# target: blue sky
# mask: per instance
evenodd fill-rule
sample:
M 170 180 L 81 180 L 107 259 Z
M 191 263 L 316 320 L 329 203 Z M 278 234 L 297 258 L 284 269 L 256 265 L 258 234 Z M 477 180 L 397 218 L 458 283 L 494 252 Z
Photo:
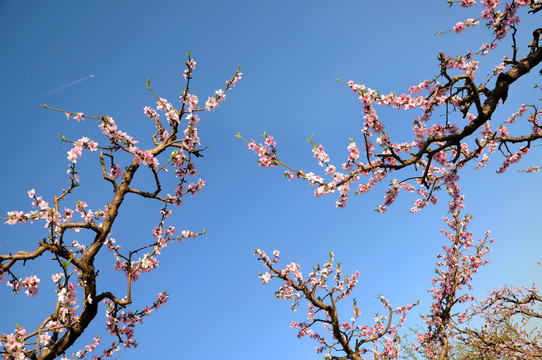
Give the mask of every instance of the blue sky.
M 289 322 L 305 320 L 305 307 L 292 314 L 287 302 L 277 300 L 273 294 L 279 283 L 262 286 L 256 274 L 264 269 L 252 254 L 255 248 L 281 250 L 283 262 L 297 261 L 305 270 L 326 259 L 331 250 L 347 272 L 362 271 L 355 296 L 368 320 L 381 308 L 375 296 L 383 293 L 395 307 L 420 299 L 420 306 L 413 311 L 408 326 L 419 324 L 418 313 L 427 313 L 430 304 L 429 289 L 437 252 L 443 244 L 441 217 L 446 215 L 447 196 L 441 194 L 439 204 L 412 215 L 408 212 L 414 199 L 404 195 L 383 215 L 373 211 L 383 200 L 385 186 L 363 196 L 352 197 L 346 209 L 335 209 L 333 196 L 316 199 L 307 183 L 282 180 L 282 170 L 258 168 L 256 158 L 234 134 L 256 139 L 265 131 L 275 137 L 281 159 L 299 169 L 318 170 L 318 166 L 305 139 L 314 134 L 314 140 L 325 145 L 332 159 L 340 165 L 347 156 L 348 137 L 361 137 L 361 105 L 348 88 L 334 79 L 353 80 L 384 92 L 405 90 L 437 73 L 437 53 L 460 54 L 487 41 L 488 32 L 482 28 L 459 35 L 434 35 L 436 30 L 445 30 L 475 13 L 447 6 L 446 1 L 371 2 L 348 0 L 339 2 L 299 0 L 266 2 L 239 0 L 180 1 L 68 1 L 40 2 L 0 0 L 1 87 L 0 92 L 0 143 L 5 154 L 0 189 L 1 211 L 31 210 L 26 192 L 32 188 L 49 199 L 66 184 L 67 146 L 59 144 L 58 132 L 73 140 L 85 136 L 104 142 L 96 123 L 66 121 L 65 115 L 40 108 L 44 104 L 84 114 L 113 116 L 120 128 L 149 146 L 153 127 L 141 110 L 154 102 L 145 85 L 147 77 L 158 94 L 173 101 L 182 90 L 185 53 L 190 50 L 197 63 L 191 88 L 202 100 L 213 93 L 241 66 L 244 77 L 216 111 L 202 114 L 199 132 L 203 144 L 212 144 L 198 163 L 199 176 L 207 182 L 204 190 L 175 211 L 170 223 L 180 229 L 205 230 L 210 234 L 166 249 L 158 269 L 134 284 L 135 307 L 150 303 L 158 292 L 167 288 L 171 301 L 136 329 L 139 349 L 124 354 L 124 358 L 141 359 L 164 356 L 191 359 L 277 359 L 319 359 L 311 339 L 298 340 Z M 478 296 L 505 283 L 530 285 L 539 278 L 540 245 L 539 176 L 517 173 L 517 165 L 501 176 L 496 176 L 497 158 L 486 169 L 466 171 L 461 180 L 468 212 L 474 215 L 471 229 L 478 238 L 489 228 L 496 239 L 491 255 L 492 263 L 477 274 L 474 283 Z M 38 272 L 43 281 L 37 298 L 13 295 L 1 284 L 1 332 L 11 333 L 16 322 L 29 328 L 52 310 L 48 307 L 55 299 L 46 258 L 18 270 L 22 276 Z M 158 205 L 131 198 L 125 202 L 113 236 L 127 247 L 150 240 L 152 227 L 158 223 Z M 111 190 L 99 179 L 97 158 L 86 152 L 81 163 L 82 185 L 69 201 L 86 200 L 93 209 L 103 208 Z M 0 226 L 0 252 L 32 249 L 45 233 L 41 225 L 12 227 Z M 532 79 L 518 82 L 499 116 L 508 116 L 526 101 L 536 102 L 540 95 L 532 92 Z M 104 269 L 99 279 L 102 290 L 124 291 L 124 276 L 112 271 L 113 258 L 107 253 L 98 258 Z M 406 112 L 387 112 L 386 125 L 407 136 L 412 117 Z M 103 317 L 100 313 L 85 338 L 72 349 L 83 348 L 96 333 L 108 342 Z M 540 164 L 540 151 L 531 151 L 523 166 Z M 503 53 L 498 52 L 480 67 L 491 70 Z M 149 184 L 143 175 L 138 184 Z M 532 30 L 525 21 L 525 35 Z

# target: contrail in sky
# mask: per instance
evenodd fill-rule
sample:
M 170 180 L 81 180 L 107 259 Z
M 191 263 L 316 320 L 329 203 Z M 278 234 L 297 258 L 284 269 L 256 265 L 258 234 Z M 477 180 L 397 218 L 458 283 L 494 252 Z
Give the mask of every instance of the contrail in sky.
M 16 104 L 12 104 L 11 107 L 16 107 L 28 104 L 29 103 L 57 92 L 61 91 L 67 88 L 71 87 L 84 81 L 94 77 L 94 75 L 90 75 L 77 80 L 58 87 L 46 92 L 40 94 Z

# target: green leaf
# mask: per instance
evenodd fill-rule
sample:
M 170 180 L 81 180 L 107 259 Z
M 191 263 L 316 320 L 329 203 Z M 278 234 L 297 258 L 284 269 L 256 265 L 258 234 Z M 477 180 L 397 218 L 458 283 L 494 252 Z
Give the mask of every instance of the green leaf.
M 149 90 L 150 88 L 150 78 L 148 78 L 147 81 L 147 86 Z
M 72 259 L 70 259 L 67 261 L 62 260 L 62 262 L 64 270 L 67 270 L 68 267 L 71 262 Z

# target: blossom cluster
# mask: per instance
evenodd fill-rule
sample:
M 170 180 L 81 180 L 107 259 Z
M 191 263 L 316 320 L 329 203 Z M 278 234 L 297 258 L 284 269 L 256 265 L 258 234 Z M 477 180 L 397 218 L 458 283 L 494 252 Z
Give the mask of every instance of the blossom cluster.
M 73 143 L 74 147 L 69 151 L 68 152 L 68 157 L 67 157 L 71 162 L 76 163 L 78 158 L 81 157 L 83 148 L 84 149 L 88 149 L 92 151 L 96 151 L 98 148 L 98 144 L 95 142 L 91 140 L 86 137 L 84 137 Z
M 25 350 L 25 338 L 27 334 L 27 331 L 24 327 L 18 326 L 17 327 L 14 333 L 0 335 L 0 346 L 3 346 L 6 352 L 4 354 L 4 359 L 22 360 L 26 359 Z M 43 339 L 45 342 L 46 340 L 44 337 Z
M 107 316 L 106 327 L 107 331 L 112 335 L 121 339 L 123 344 L 124 348 L 136 348 L 138 344 L 134 337 L 134 332 L 133 328 L 137 325 L 142 323 L 145 316 L 149 316 L 152 312 L 166 304 L 169 299 L 169 297 L 165 291 L 158 294 L 156 299 L 151 306 L 146 306 L 142 311 L 120 311 L 119 307 L 108 300 L 104 300 L 104 304 L 106 308 L 106 318 Z M 118 342 L 113 342 L 112 346 L 104 350 L 102 357 L 111 357 L 114 352 L 119 350 Z
M 7 280 L 6 285 L 13 288 L 13 291 L 16 295 L 23 287 L 25 290 L 25 295 L 33 297 L 39 292 L 38 286 L 41 280 L 35 274 L 24 279 Z M 0 281 L 4 277 L 0 276 Z
M 534 1 L 526 0 L 516 0 L 504 3 L 504 7 L 499 9 L 500 4 L 500 0 L 481 0 L 482 9 L 480 13 L 480 18 L 487 21 L 487 26 L 492 30 L 494 38 L 498 41 L 504 39 L 509 32 L 511 27 L 519 23 L 520 19 L 517 13 L 520 8 L 527 6 L 531 7 L 531 8 L 542 5 L 539 0 Z M 455 25 L 453 29 L 454 32 L 459 33 L 465 29 L 479 24 L 479 21 L 472 19 L 468 19 L 464 22 L 460 22 Z M 470 7 L 476 4 L 476 0 L 461 0 L 461 7 Z
M 277 164 L 276 150 L 275 149 L 276 143 L 273 136 L 268 135 L 264 133 L 263 137 L 265 138 L 264 143 L 257 143 L 252 138 L 250 142 L 247 141 L 248 149 L 255 152 L 258 157 L 258 162 L 260 167 L 275 167 Z M 239 133 L 237 137 L 240 137 Z

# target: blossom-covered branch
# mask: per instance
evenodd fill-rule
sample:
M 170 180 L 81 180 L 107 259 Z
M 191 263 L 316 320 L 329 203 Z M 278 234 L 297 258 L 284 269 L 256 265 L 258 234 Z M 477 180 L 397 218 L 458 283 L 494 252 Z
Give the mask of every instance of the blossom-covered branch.
M 132 328 L 166 302 L 169 296 L 164 292 L 159 293 L 157 299 L 143 310 L 126 310 L 132 302 L 131 284 L 142 274 L 154 270 L 159 262 L 157 257 L 171 241 L 197 237 L 200 233 L 184 230 L 179 234 L 173 225 L 166 226 L 166 220 L 171 214 L 170 205 L 181 206 L 186 194 L 195 195 L 206 183 L 200 179 L 194 182 L 188 180 L 197 175 L 195 160 L 203 152 L 197 130 L 200 110 L 214 110 L 225 98 L 225 93 L 235 85 L 242 75 L 239 69 L 224 87 L 208 98 L 205 107 L 198 107 L 198 97 L 190 92 L 190 83 L 197 62 L 188 55 L 184 75 L 186 83 L 180 96 L 180 108 L 176 107 L 166 99 L 158 97 L 147 81 L 147 86 L 157 100 L 156 108 L 145 107 L 143 112 L 157 126 L 152 138 L 154 147 L 147 149 L 138 148 L 138 141 L 119 129 L 111 116 L 92 116 L 45 106 L 43 107 L 65 113 L 66 117 L 79 121 L 86 119 L 98 120 L 100 129 L 106 138 L 106 145 L 101 145 L 85 136 L 74 142 L 61 136 L 62 141 L 73 146 L 66 154 L 69 161 L 68 186 L 52 199 L 52 206 L 34 190 L 28 192 L 34 211 L 10 211 L 5 218 L 7 224 L 44 222 L 47 234 L 34 250 L 0 255 L 0 282 L 4 279 L 16 295 L 24 289 L 27 295 L 36 296 L 41 279 L 36 275 L 22 278 L 17 275 L 18 268 L 44 254 L 49 254 L 60 270 L 52 275 L 58 299 L 55 307 L 35 331 L 29 332 L 20 324 L 12 334 L 0 334 L 0 352 L 4 359 L 54 359 L 65 354 L 95 318 L 100 302 L 105 303 L 108 331 L 116 340 L 99 355 L 93 358 L 110 357 L 122 347 L 128 348 L 137 346 Z M 126 251 L 109 235 L 127 194 L 132 194 L 159 201 L 162 205 L 159 221 L 147 245 Z M 113 196 L 100 210 L 91 210 L 84 200 L 76 199 L 74 208 L 64 205 L 81 183 L 76 165 L 85 151 L 100 152 L 99 161 L 103 178 L 113 186 Z M 126 293 L 120 294 L 110 291 L 98 292 L 95 258 L 103 248 L 109 249 L 115 260 L 114 269 L 124 272 L 127 278 Z M 151 190 L 136 189 L 130 184 L 144 168 L 153 174 L 155 188 Z M 88 229 L 93 235 L 93 240 L 86 244 L 76 241 L 67 241 L 64 234 Z M 171 193 L 164 193 L 160 180 L 168 173 L 170 167 L 178 183 Z M 92 344 L 74 355 L 83 359 L 101 343 L 98 336 Z M 174 150 L 162 166 L 159 160 L 159 156 L 168 150 Z M 122 166 L 122 153 L 128 154 L 130 160 Z M 83 295 L 82 299 L 77 297 L 77 288 Z
M 382 296 L 378 297 L 386 311 L 386 315 L 376 315 L 374 325 L 358 325 L 357 320 L 361 315 L 361 311 L 354 299 L 353 304 L 353 316 L 347 321 L 340 321 L 339 316 L 338 302 L 348 297 L 358 282 L 359 271 L 352 275 L 344 276 L 340 263 L 334 264 L 333 252 L 329 254 L 329 259 L 323 266 L 317 265 L 306 279 L 302 276 L 300 265 L 293 262 L 289 264 L 283 269 L 276 268 L 279 258 L 279 252 L 275 249 L 272 260 L 263 250 L 257 249 L 255 253 L 269 271 L 259 275 L 265 285 L 274 278 L 284 281 L 275 294 L 278 299 L 292 300 L 292 310 L 296 310 L 304 299 L 308 304 L 307 320 L 300 322 L 292 322 L 291 327 L 297 329 L 299 338 L 307 335 L 318 342 L 317 353 L 325 353 L 324 358 L 340 360 L 344 359 L 361 360 L 364 354 L 372 353 L 372 358 L 381 358 L 394 359 L 398 357 L 400 348 L 397 330 L 404 322 L 406 318 L 406 314 L 414 305 L 403 306 L 393 309 L 386 298 Z M 393 315 L 401 316 L 393 326 Z M 323 333 L 318 330 L 321 326 Z
M 542 297 L 534 284 L 531 288 L 525 286 L 521 287 L 507 286 L 491 291 L 488 297 L 472 308 L 467 318 L 469 324 L 461 332 L 461 340 L 468 345 L 473 355 L 490 354 L 495 357 L 502 358 L 538 359 L 542 358 L 542 334 L 535 327 L 542 317 Z M 480 319 L 484 322 L 484 326 L 480 328 L 475 326 Z
M 499 151 L 505 159 L 497 172 L 502 173 L 528 153 L 542 139 L 541 110 L 537 104 L 518 104 L 516 113 L 505 119 L 495 119 L 494 114 L 498 107 L 507 100 L 509 91 L 517 80 L 524 77 L 537 67 L 542 60 L 542 50 L 540 46 L 541 28 L 532 29 L 531 43 L 516 45 L 516 33 L 519 29 L 517 13 L 522 7 L 530 7 L 530 13 L 536 13 L 540 7 L 540 1 L 509 1 L 500 6 L 498 1 L 484 0 L 481 5 L 481 14 L 478 20 L 468 19 L 464 22 L 467 28 L 478 26 L 482 20 L 493 31 L 493 41 L 489 44 L 483 44 L 479 52 L 469 51 L 460 56 L 452 57 L 442 52 L 438 55 L 440 71 L 435 77 L 423 81 L 410 87 L 408 93 L 398 94 L 394 92 L 385 94 L 353 81 L 343 82 L 356 94 L 362 105 L 363 122 L 361 142 L 351 139 L 347 147 L 348 159 L 341 165 L 333 164 L 323 145 L 316 143 L 309 138 L 314 154 L 325 174 L 319 175 L 287 165 L 278 158 L 275 140 L 271 146 L 266 133 L 264 144 L 245 140 L 251 150 L 257 151 L 259 166 L 283 166 L 287 168 L 284 176 L 290 179 L 296 177 L 307 181 L 316 188 L 314 192 L 316 196 L 339 192 L 338 207 L 345 207 L 353 185 L 356 194 L 366 193 L 393 172 L 402 170 L 403 176 L 391 180 L 384 203 L 376 208 L 381 213 L 392 204 L 402 189 L 419 196 L 410 211 L 418 211 L 430 203 L 436 203 L 436 191 L 445 187 L 450 180 L 459 176 L 460 171 L 469 161 L 477 161 L 478 167 L 485 166 L 493 153 Z M 416 112 L 412 120 L 412 137 L 406 141 L 397 134 L 390 134 L 377 112 L 377 107 L 385 107 Z M 506 57 L 495 67 L 495 71 L 482 80 L 478 80 L 477 73 L 480 59 L 507 37 L 511 39 L 514 46 L 510 57 Z M 525 133 L 524 126 L 514 130 L 512 125 L 521 118 L 531 129 Z M 462 7 L 475 6 L 475 1 L 460 1 Z M 445 117 L 445 121 L 436 113 L 439 108 Z
M 436 272 L 437 277 L 432 280 L 433 286 L 430 291 L 434 302 L 431 306 L 429 315 L 425 316 L 424 320 L 428 326 L 426 332 L 417 334 L 418 343 L 413 347 L 423 354 L 425 358 L 439 360 L 450 359 L 462 332 L 461 327 L 467 320 L 469 312 L 467 305 L 476 300 L 470 292 L 461 293 L 465 287 L 470 291 L 472 287 L 471 282 L 474 274 L 478 272 L 479 268 L 489 263 L 489 259 L 484 259 L 490 250 L 488 243 L 494 242 L 487 231 L 484 239 L 479 239 L 476 244 L 471 232 L 466 229 L 473 217 L 469 215 L 460 216 L 463 205 L 464 197 L 448 189 L 452 198 L 450 208 L 454 209 L 450 217 L 442 218 L 451 231 L 441 230 L 451 244 L 443 246 L 444 254 L 437 254 L 438 259 Z

